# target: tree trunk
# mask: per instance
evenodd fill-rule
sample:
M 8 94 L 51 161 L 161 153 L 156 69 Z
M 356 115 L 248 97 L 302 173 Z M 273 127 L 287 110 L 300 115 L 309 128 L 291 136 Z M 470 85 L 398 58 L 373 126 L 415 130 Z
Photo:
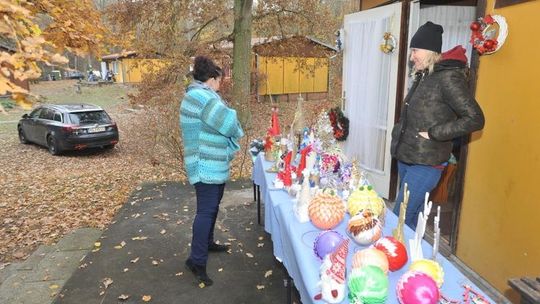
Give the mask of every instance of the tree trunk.
M 232 72 L 233 90 L 233 102 L 239 112 L 239 116 L 242 124 L 245 128 L 249 127 L 250 121 L 249 117 L 250 115 L 249 107 L 250 103 L 250 87 L 251 57 L 251 37 L 252 15 L 252 10 L 253 0 L 234 0 L 234 14 L 235 18 L 234 27 L 233 68 Z

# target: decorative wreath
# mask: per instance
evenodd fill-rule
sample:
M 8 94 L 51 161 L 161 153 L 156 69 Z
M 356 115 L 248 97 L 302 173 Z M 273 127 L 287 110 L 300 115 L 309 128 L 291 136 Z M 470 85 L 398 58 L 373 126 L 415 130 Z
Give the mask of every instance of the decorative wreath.
M 491 54 L 499 50 L 504 43 L 508 34 L 508 26 L 504 17 L 499 15 L 487 15 L 471 23 L 470 28 L 472 30 L 470 42 L 480 55 L 485 54 Z
M 333 130 L 333 135 L 336 140 L 341 141 L 345 141 L 348 136 L 349 132 L 349 118 L 345 117 L 343 113 L 339 107 L 337 107 L 330 110 L 328 114 Z
M 381 51 L 385 53 L 385 54 L 389 54 L 393 52 L 396 46 L 396 41 L 393 35 L 389 32 L 385 32 L 384 34 L 382 44 L 381 42 L 380 47 Z

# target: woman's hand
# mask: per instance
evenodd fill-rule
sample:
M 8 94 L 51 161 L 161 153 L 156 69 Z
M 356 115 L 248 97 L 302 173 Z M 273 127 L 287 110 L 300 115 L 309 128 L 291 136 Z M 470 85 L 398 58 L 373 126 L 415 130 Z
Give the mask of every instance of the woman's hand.
M 428 132 L 419 132 L 418 134 L 422 137 L 426 139 L 430 139 L 429 136 Z

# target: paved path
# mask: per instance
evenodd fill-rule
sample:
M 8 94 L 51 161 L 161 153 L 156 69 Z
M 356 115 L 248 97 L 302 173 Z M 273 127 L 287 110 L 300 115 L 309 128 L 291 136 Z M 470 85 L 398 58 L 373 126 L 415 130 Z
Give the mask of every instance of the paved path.
M 227 186 L 216 228 L 216 239 L 232 244 L 231 253 L 211 253 L 209 258 L 208 273 L 214 281 L 214 286 L 200 288 L 192 274 L 183 267 L 188 254 L 191 237 L 191 225 L 195 210 L 194 188 L 176 183 L 160 183 L 156 184 L 144 184 L 135 191 L 107 229 L 103 232 L 93 229 L 80 229 L 65 238 L 55 246 L 43 246 L 23 264 L 9 266 L 0 272 L 0 303 L 48 304 L 81 303 L 90 304 L 115 303 L 145 303 L 143 299 L 150 299 L 149 303 L 285 303 L 286 294 L 283 282 L 286 276 L 282 267 L 273 257 L 271 240 L 262 227 L 256 224 L 256 205 L 253 201 L 251 183 L 234 183 Z

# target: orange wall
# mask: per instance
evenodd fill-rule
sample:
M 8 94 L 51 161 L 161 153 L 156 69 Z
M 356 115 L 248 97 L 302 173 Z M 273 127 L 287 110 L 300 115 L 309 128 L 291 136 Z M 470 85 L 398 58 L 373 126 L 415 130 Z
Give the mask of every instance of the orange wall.
M 463 205 L 460 221 L 457 252 L 458 257 L 516 303 L 518 298 L 507 284 L 509 277 L 540 276 L 540 38 L 540 23 L 536 20 L 540 9 L 540 1 L 533 1 L 494 10 L 494 0 L 487 0 L 487 13 L 504 15 L 509 26 L 509 34 L 505 44 L 496 54 L 481 56 L 476 95 L 487 119 L 484 130 L 473 135 L 473 140 L 470 145 L 466 172 Z

